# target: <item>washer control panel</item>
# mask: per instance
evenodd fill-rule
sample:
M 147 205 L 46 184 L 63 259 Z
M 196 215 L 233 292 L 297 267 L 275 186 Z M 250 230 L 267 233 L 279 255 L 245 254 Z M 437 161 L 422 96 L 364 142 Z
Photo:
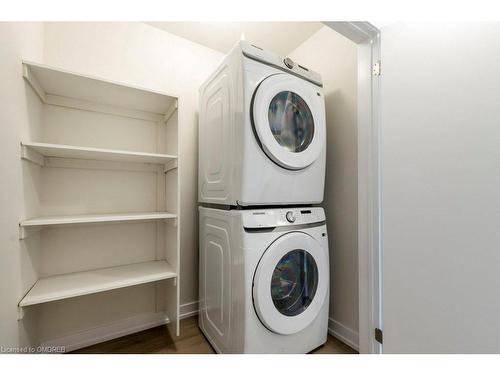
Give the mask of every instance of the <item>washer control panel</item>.
M 326 220 L 323 208 L 317 207 L 311 207 L 307 208 L 290 208 L 251 210 L 241 212 L 242 220 L 244 228 L 267 228 L 302 225 L 323 222 Z

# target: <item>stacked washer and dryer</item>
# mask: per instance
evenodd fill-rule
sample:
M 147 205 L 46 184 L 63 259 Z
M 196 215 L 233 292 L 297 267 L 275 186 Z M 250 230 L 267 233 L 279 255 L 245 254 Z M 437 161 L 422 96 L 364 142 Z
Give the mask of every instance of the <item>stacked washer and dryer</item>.
M 321 77 L 308 69 L 242 40 L 228 55 L 200 89 L 199 140 L 199 281 L 200 306 L 199 327 L 218 353 L 306 353 L 325 343 L 327 338 L 329 295 L 329 256 L 325 214 L 322 208 L 314 206 L 323 202 L 326 143 L 325 111 Z

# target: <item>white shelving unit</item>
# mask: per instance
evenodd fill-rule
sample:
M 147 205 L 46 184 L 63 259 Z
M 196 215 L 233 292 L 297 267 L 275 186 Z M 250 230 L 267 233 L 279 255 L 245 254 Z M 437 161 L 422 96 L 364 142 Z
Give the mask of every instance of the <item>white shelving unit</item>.
M 46 227 L 61 225 L 89 224 L 102 223 L 115 223 L 124 222 L 145 221 L 164 220 L 171 219 L 176 220 L 178 215 L 167 212 L 142 212 L 140 213 L 130 213 L 110 214 L 88 215 L 90 214 L 80 215 L 72 215 L 52 216 L 38 217 L 21 221 L 19 224 L 20 228 L 19 239 L 25 239 L 31 234 Z M 174 225 L 176 225 L 177 221 L 174 221 Z
M 104 112 L 110 112 L 112 108 L 117 113 L 121 113 L 130 116 L 138 116 L 156 120 L 171 115 L 176 104 L 177 98 L 152 90 L 147 90 L 137 87 L 95 77 L 88 75 L 71 72 L 67 70 L 34 62 L 23 61 L 23 76 L 33 88 L 43 102 L 47 103 L 79 108 L 87 108 Z
M 24 307 L 54 301 L 96 293 L 120 288 L 174 278 L 178 275 L 175 271 L 166 261 L 152 261 L 127 265 L 59 275 L 39 279 L 36 283 L 19 303 L 19 307 Z
M 176 214 L 165 212 L 145 212 L 141 213 L 132 213 L 112 214 L 90 215 L 77 215 L 55 216 L 40 217 L 26 220 L 20 222 L 20 227 L 48 226 L 53 225 L 76 224 L 94 223 L 117 222 L 124 222 L 144 220 L 150 220 L 173 219 L 177 218 Z
M 54 326 L 70 312 L 77 310 L 87 299 L 74 298 L 86 295 L 95 296 L 103 292 L 119 289 L 121 294 L 110 294 L 105 301 L 110 312 L 126 300 L 130 306 L 130 315 L 136 311 L 136 304 L 149 313 L 165 313 L 166 320 L 175 323 L 179 335 L 179 300 L 180 250 L 179 242 L 180 192 L 179 176 L 177 98 L 170 95 L 37 63 L 23 61 L 23 77 L 27 84 L 28 114 L 32 124 L 30 131 L 20 143 L 20 156 L 23 160 L 25 197 L 29 207 L 24 218 L 20 218 L 20 237 L 29 253 L 43 261 L 33 261 L 37 278 L 32 280 L 18 306 L 20 320 L 30 308 L 36 313 L 48 309 L 38 316 L 44 326 Z M 86 321 L 84 316 L 78 321 L 88 330 L 100 326 L 98 309 Z M 144 295 L 129 293 L 127 288 L 145 284 Z M 48 332 L 37 341 L 59 339 Z M 83 307 L 100 309 L 101 298 L 95 305 Z M 53 301 L 61 301 L 56 310 L 50 306 Z M 123 319 L 123 308 L 115 314 Z M 60 329 L 52 329 L 59 335 Z
M 159 164 L 165 164 L 177 161 L 177 156 L 172 155 L 137 152 L 86 147 L 30 142 L 22 142 L 22 157 L 37 163 L 41 162 L 40 157 L 52 157 L 91 160 L 126 162 L 148 163 Z M 38 156 L 33 156 L 33 152 L 38 154 Z

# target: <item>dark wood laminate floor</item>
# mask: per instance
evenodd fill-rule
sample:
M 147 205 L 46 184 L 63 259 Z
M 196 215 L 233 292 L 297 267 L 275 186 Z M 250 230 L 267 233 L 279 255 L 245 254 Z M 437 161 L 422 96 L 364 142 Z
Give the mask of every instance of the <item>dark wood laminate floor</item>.
M 199 329 L 196 316 L 181 320 L 181 335 L 177 338 L 173 325 L 161 326 L 105 342 L 72 352 L 72 354 L 159 354 L 163 353 L 178 354 L 211 354 L 215 353 Z M 313 354 L 353 354 L 357 352 L 329 334 L 327 343 L 313 352 Z

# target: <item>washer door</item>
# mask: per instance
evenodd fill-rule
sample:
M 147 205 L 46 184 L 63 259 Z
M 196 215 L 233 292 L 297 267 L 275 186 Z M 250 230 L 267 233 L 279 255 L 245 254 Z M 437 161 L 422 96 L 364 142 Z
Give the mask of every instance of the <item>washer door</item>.
M 297 170 L 305 168 L 314 162 L 319 156 L 325 144 L 325 127 L 324 100 L 320 92 L 311 84 L 289 74 L 275 74 L 265 79 L 257 88 L 252 101 L 252 124 L 259 142 L 263 150 L 269 158 L 279 165 L 287 169 Z
M 260 260 L 254 276 L 252 293 L 255 309 L 260 320 L 269 330 L 279 334 L 291 334 L 299 332 L 308 326 L 316 318 L 322 307 L 328 290 L 328 259 L 320 245 L 313 237 L 301 232 L 291 232 L 280 237 L 269 246 Z

